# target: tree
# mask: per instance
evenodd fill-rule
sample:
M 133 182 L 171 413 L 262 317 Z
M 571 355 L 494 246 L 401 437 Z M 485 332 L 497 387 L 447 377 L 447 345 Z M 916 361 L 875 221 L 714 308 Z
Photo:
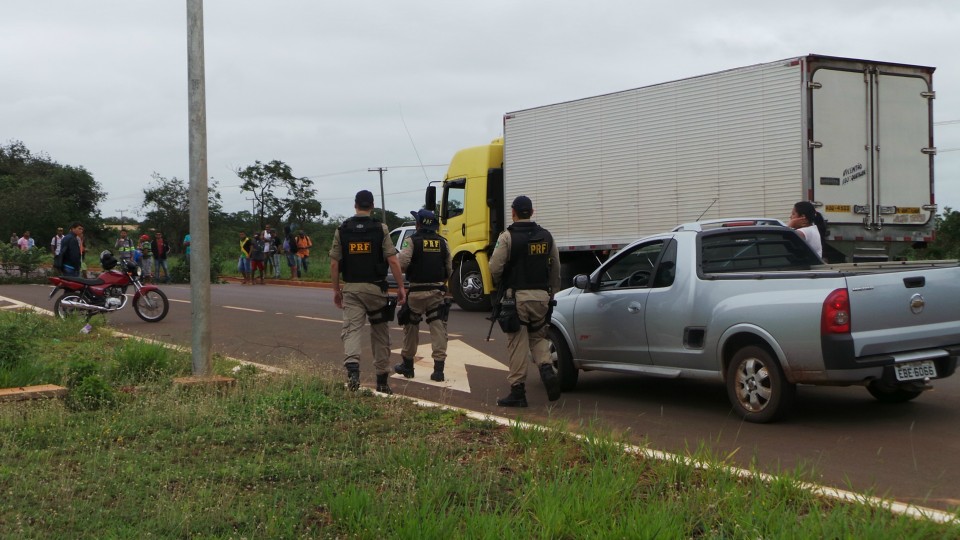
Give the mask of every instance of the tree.
M 265 164 L 256 160 L 254 164 L 236 172 L 237 176 L 243 180 L 241 191 L 250 192 L 258 205 L 257 215 L 259 222 L 259 228 L 263 229 L 267 221 L 279 224 L 285 221 L 296 223 L 302 226 L 306 223 L 327 217 L 327 213 L 316 198 L 316 191 L 313 187 L 313 181 L 306 177 L 297 178 L 293 174 L 290 166 L 277 159 Z
M 175 177 L 168 179 L 154 172 L 152 177 L 156 185 L 144 190 L 144 201 L 143 205 L 147 210 L 147 214 L 141 226 L 145 229 L 153 228 L 162 233 L 172 247 L 181 248 L 182 239 L 189 231 L 189 189 L 184 181 Z M 208 189 L 208 209 L 211 221 L 222 217 L 221 197 L 215 181 Z
M 83 168 L 59 164 L 45 154 L 33 154 L 19 141 L 12 141 L 5 146 L 0 146 L 0 211 L 0 228 L 5 235 L 14 230 L 20 234 L 30 229 L 39 242 L 46 243 L 58 227 L 67 227 L 73 220 L 84 223 L 90 236 L 95 236 L 100 226 L 100 215 L 98 204 L 106 197 L 90 173 Z

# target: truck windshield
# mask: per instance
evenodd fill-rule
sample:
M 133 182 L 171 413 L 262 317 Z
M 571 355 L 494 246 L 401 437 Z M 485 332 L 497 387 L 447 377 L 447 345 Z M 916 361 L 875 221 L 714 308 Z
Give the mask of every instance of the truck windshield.
M 786 270 L 806 270 L 823 263 L 794 231 L 787 229 L 780 230 L 747 230 L 732 232 L 728 230 L 718 234 L 705 234 L 701 236 L 701 268 L 703 273 L 748 272 L 753 271 Z

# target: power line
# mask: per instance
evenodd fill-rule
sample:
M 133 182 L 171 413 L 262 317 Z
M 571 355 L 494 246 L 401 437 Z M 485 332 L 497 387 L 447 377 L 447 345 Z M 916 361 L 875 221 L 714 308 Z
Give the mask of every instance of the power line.
M 945 125 L 960 124 L 960 119 L 956 120 L 950 120 L 935 122 L 934 123 L 935 126 L 940 125 Z

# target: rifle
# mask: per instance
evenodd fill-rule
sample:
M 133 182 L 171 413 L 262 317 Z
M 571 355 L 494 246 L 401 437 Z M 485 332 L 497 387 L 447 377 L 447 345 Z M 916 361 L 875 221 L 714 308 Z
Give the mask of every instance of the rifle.
M 496 298 L 492 304 L 492 309 L 491 316 L 488 318 L 491 322 L 486 338 L 486 342 L 490 340 L 494 326 L 497 322 L 501 313 L 502 303 L 507 287 L 502 282 L 498 290 Z

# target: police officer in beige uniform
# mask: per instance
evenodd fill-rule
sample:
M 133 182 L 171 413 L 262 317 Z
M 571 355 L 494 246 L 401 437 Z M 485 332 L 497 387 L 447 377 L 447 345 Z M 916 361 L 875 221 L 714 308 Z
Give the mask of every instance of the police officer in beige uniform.
M 348 386 L 352 391 L 359 388 L 360 373 L 361 335 L 364 323 L 369 319 L 371 327 L 370 333 L 378 391 L 389 394 L 393 391 L 388 387 L 390 346 L 388 323 L 393 319 L 392 307 L 388 305 L 386 274 L 389 267 L 398 283 L 397 304 L 404 304 L 406 295 L 396 249 L 391 240 L 387 226 L 371 217 L 374 201 L 373 194 L 366 189 L 356 193 L 355 202 L 356 215 L 348 219 L 337 229 L 329 252 L 335 305 L 344 310 L 341 335 L 345 354 L 344 364 L 348 375 Z
M 499 237 L 490 261 L 490 269 L 494 283 L 505 289 L 503 306 L 515 304 L 515 312 L 511 309 L 501 309 L 501 328 L 508 334 L 509 372 L 507 379 L 510 384 L 510 394 L 497 400 L 498 405 L 509 407 L 527 407 L 525 388 L 529 357 L 536 363 L 550 402 L 560 398 L 560 382 L 551 362 L 548 341 L 546 337 L 553 295 L 560 287 L 559 251 L 549 232 L 532 221 L 533 205 L 528 197 L 520 195 L 511 204 L 513 223 Z
M 433 381 L 443 381 L 447 344 L 447 322 L 449 311 L 449 302 L 445 300 L 446 282 L 452 273 L 452 259 L 446 240 L 437 233 L 438 225 L 434 212 L 422 209 L 410 212 L 416 219 L 416 233 L 404 241 L 399 256 L 400 267 L 405 272 L 410 285 L 407 298 L 406 308 L 401 310 L 398 322 L 404 326 L 404 342 L 401 352 L 402 362 L 394 367 L 395 372 L 407 378 L 414 378 L 414 356 L 419 345 L 419 322 L 424 319 L 430 329 L 434 370 L 430 377 Z

